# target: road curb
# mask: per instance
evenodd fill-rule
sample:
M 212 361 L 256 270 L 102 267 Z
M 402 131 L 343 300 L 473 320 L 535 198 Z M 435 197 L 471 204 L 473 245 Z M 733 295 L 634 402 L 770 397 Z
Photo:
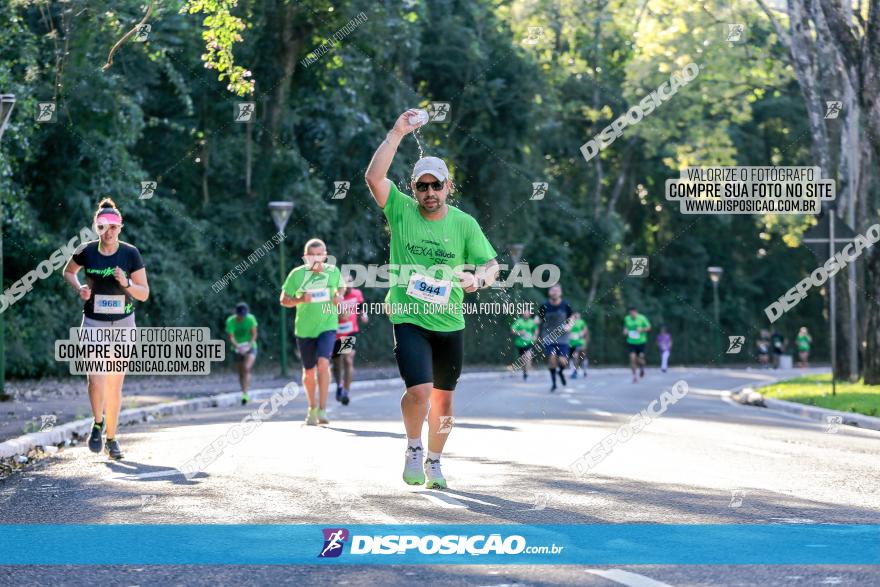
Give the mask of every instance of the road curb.
M 841 417 L 841 424 L 867 429 L 880 431 L 880 418 L 850 412 L 846 412 L 766 397 L 753 389 L 748 391 L 744 389 L 739 392 L 731 394 L 731 398 L 740 404 L 757 406 L 780 411 L 817 421 L 827 423 L 832 422 L 831 417 Z
M 57 447 L 70 444 L 72 440 L 84 438 L 89 432 L 93 419 L 89 417 L 53 427 L 52 429 L 27 434 L 0 443 L 0 461 L 20 457 L 27 457 L 31 451 L 39 449 L 45 451 L 45 447 Z M 144 407 L 123 410 L 120 414 L 119 425 L 124 426 L 151 421 L 157 417 L 171 416 L 216 407 L 225 408 L 240 405 L 241 392 L 230 392 L 205 397 L 167 402 Z M 384 386 L 403 386 L 401 378 L 354 381 L 351 389 L 368 389 Z M 279 392 L 279 388 L 253 390 L 248 393 L 252 402 L 270 399 L 273 394 Z M 485 371 L 462 374 L 460 380 L 482 379 L 499 375 L 505 371 Z
M 829 422 L 828 417 L 835 416 L 839 416 L 842 420 L 841 424 L 879 431 L 880 431 L 880 418 L 850 412 L 846 412 L 775 399 L 765 397 L 764 401 L 767 407 L 771 409 L 776 409 L 811 419 L 823 422 Z

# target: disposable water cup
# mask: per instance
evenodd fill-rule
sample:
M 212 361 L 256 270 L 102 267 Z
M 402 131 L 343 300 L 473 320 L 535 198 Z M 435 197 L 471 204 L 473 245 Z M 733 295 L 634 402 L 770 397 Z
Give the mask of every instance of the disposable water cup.
M 416 114 L 410 116 L 408 120 L 411 125 L 417 125 L 421 126 L 429 121 L 429 116 L 426 110 L 418 110 Z

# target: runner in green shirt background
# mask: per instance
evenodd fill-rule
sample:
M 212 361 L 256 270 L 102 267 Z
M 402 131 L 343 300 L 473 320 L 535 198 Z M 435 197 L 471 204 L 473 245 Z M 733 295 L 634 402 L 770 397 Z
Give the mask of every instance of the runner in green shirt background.
M 800 327 L 796 342 L 799 354 L 799 366 L 806 369 L 809 365 L 808 362 L 812 339 L 806 327 Z
M 628 314 L 624 318 L 624 327 L 623 331 L 626 338 L 631 368 L 633 376 L 633 383 L 637 383 L 638 379 L 636 375 L 637 367 L 639 368 L 639 377 L 644 377 L 645 373 L 645 348 L 647 341 L 647 334 L 651 329 L 651 325 L 647 318 L 642 314 L 640 314 L 635 306 L 631 306 L 628 310 Z
M 249 313 L 248 305 L 244 302 L 239 302 L 235 308 L 235 313 L 227 318 L 225 330 L 231 344 L 234 348 L 234 358 L 239 375 L 240 386 L 242 394 L 241 403 L 245 404 L 249 401 L 248 390 L 250 385 L 251 373 L 257 354 L 257 321 L 253 314 Z
M 283 307 L 297 307 L 294 331 L 303 364 L 303 384 L 306 390 L 309 405 L 306 425 L 329 424 L 326 407 L 330 377 L 330 360 L 336 338 L 338 323 L 337 308 L 345 288 L 338 268 L 325 263 L 327 256 L 326 245 L 319 239 L 313 238 L 306 243 L 304 249 L 304 264 L 290 271 L 282 287 L 280 302 Z
M 586 323 L 579 312 L 575 312 L 571 317 L 572 323 L 571 329 L 569 333 L 569 361 L 573 370 L 571 375 L 573 379 L 577 379 L 578 368 L 582 367 L 583 376 L 587 377 L 587 368 L 588 360 L 586 354 L 586 350 L 589 339 L 589 331 Z
M 523 363 L 522 367 L 524 380 L 528 379 L 528 372 L 531 368 L 532 354 L 534 343 L 538 330 L 538 325 L 530 310 L 525 309 L 520 316 L 513 323 L 511 329 L 515 336 L 514 343 L 518 351 Z

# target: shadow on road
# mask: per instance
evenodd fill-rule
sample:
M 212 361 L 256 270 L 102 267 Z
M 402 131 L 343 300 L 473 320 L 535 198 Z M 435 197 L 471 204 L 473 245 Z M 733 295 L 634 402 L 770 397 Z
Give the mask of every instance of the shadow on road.
M 327 426 L 327 429 L 352 435 L 356 436 L 373 438 L 378 437 L 401 439 L 405 439 L 406 437 L 404 433 L 396 433 L 374 430 L 360 430 L 341 428 L 333 426 Z
M 144 464 L 124 459 L 120 461 L 107 461 L 103 463 L 106 468 L 120 476 L 116 480 L 125 481 L 138 481 L 143 482 L 168 481 L 175 485 L 197 485 L 196 478 L 207 478 L 208 474 L 200 471 L 188 479 L 177 467 L 170 467 Z

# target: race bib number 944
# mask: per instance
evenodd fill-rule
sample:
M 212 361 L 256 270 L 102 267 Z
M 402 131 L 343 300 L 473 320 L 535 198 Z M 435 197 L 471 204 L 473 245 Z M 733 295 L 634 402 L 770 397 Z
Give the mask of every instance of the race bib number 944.
M 421 300 L 437 304 L 447 304 L 450 296 L 452 286 L 451 281 L 434 279 L 426 276 L 415 273 L 411 275 L 406 293 L 411 296 Z
M 322 302 L 326 302 L 330 300 L 330 296 L 329 289 L 324 288 L 322 289 L 306 290 L 306 293 L 310 294 L 310 301 L 318 303 Z

